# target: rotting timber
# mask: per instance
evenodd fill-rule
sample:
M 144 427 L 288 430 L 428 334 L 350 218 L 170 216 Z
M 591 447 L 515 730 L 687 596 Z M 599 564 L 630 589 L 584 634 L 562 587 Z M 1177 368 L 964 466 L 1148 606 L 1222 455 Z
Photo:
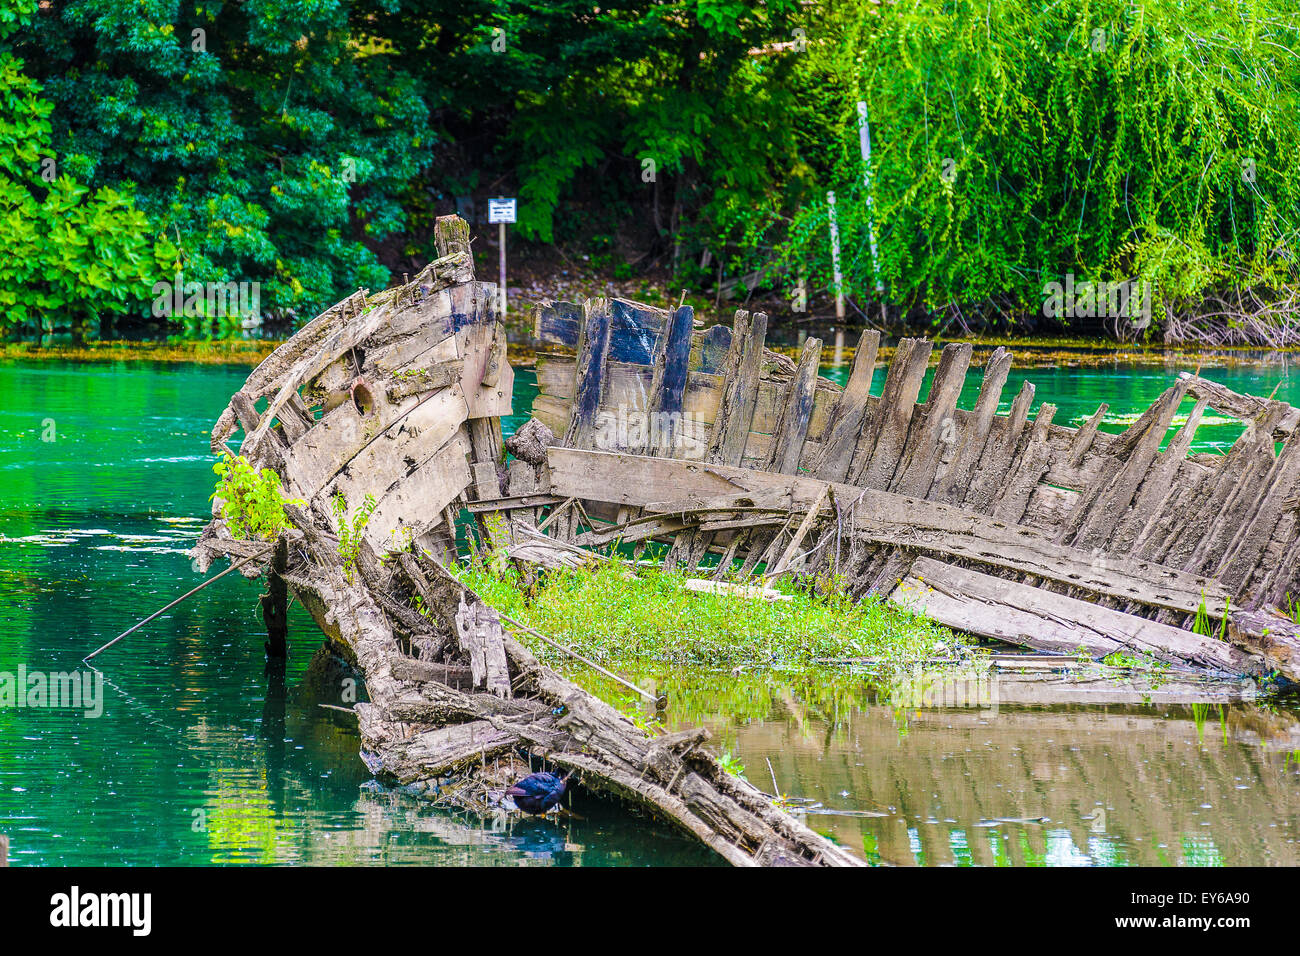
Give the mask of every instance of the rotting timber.
M 933 349 L 928 340 L 901 339 L 879 395 L 870 394 L 880 335 L 863 332 L 845 388 L 818 376 L 822 343 L 808 337 L 796 362 L 764 347 L 767 316 L 737 311 L 733 327 L 696 328 L 689 306 L 670 311 L 617 299 L 543 303 L 536 312 L 539 396 L 532 409 L 539 425 L 565 438 L 546 453 L 546 491 L 581 510 L 587 530 L 555 520 L 556 533 L 585 548 L 656 540 L 671 543 L 665 562 L 695 568 L 709 551 L 719 554 L 714 576 L 789 571 L 846 583 L 853 595 L 879 594 L 960 630 L 1049 652 L 1100 658 L 1119 651 L 1213 672 L 1300 680 L 1298 626 L 1282 609 L 1300 588 L 1300 410 L 1280 401 L 1241 394 L 1195 375 L 1181 373 L 1139 419 L 1119 435 L 1099 431 L 1106 404 L 1077 429 L 1057 424 L 1049 402 L 1033 410 L 1034 385 L 1025 381 L 1005 414 L 997 413 L 1013 356 L 1001 347 L 988 358 L 973 409 L 957 408 L 973 354 L 968 343 L 943 347 L 925 402 L 918 401 Z M 1209 408 L 1245 422 L 1245 432 L 1225 455 L 1190 453 L 1196 429 Z M 1165 442 L 1186 404 L 1186 420 Z
M 220 503 L 194 552 L 204 566 L 219 557 L 251 559 L 242 572 L 284 583 L 363 673 L 370 702 L 357 704 L 363 757 L 377 778 L 474 807 L 537 759 L 579 771 L 582 787 L 616 794 L 674 823 L 734 864 L 860 863 L 776 807 L 771 797 L 725 771 L 702 746 L 703 730 L 650 737 L 609 706 L 542 665 L 508 633 L 497 613 L 451 575 L 457 514 L 468 511 L 492 545 L 528 569 L 584 564 L 615 547 L 666 546 L 665 563 L 717 578 L 790 573 L 846 584 L 854 595 L 879 594 L 961 630 L 1060 654 L 1128 652 L 1210 672 L 1300 679 L 1300 638 L 1281 606 L 1300 591 L 1300 410 L 1278 401 L 1239 394 L 1197 376 L 1180 376 L 1131 427 L 1117 436 L 1099 430 L 1106 406 L 1077 429 L 1055 424 L 1050 403 L 1034 408 L 1030 382 L 998 413 L 1012 355 L 1001 348 L 988 359 L 973 409 L 957 408 L 973 353 L 969 344 L 943 348 L 926 401 L 918 402 L 933 348 L 926 340 L 902 339 L 878 395 L 870 394 L 880 336 L 864 332 L 843 389 L 818 375 L 822 344 L 808 338 L 796 362 L 765 347 L 766 316 L 739 311 L 733 325 L 698 329 L 690 307 L 665 310 L 617 298 L 541 304 L 536 313 L 539 394 L 530 420 L 503 444 L 500 419 L 511 412 L 512 375 L 493 285 L 474 281 L 467 224 L 451 216 L 436 225 L 439 258 L 413 279 L 374 296 L 360 291 L 309 323 L 256 368 L 213 428 L 212 449 L 220 452 L 241 427 L 241 455 L 277 473 L 291 498 L 284 549 L 232 538 Z M 1196 427 L 1210 407 L 1246 422 L 1246 431 L 1226 455 L 1191 454 Z M 342 497 L 347 527 L 363 519 L 359 552 L 345 560 L 334 502 Z M 1192 404 L 1184 424 L 1165 442 L 1185 402 Z
M 505 470 L 499 417 L 510 412 L 513 380 L 493 285 L 474 281 L 467 223 L 447 216 L 435 227 L 439 258 L 408 282 L 373 296 L 361 290 L 310 322 L 255 368 L 212 430 L 212 450 L 227 450 L 237 427 L 244 432 L 239 452 L 258 468 L 272 468 L 289 496 L 306 504 L 285 506 L 290 526 L 273 556 L 263 542 L 235 539 L 224 521 L 221 500 L 193 553 L 204 569 L 216 558 L 250 559 L 241 573 L 271 577 L 271 597 L 282 583 L 308 610 L 332 644 L 352 659 L 364 676 L 368 702 L 357 704 L 363 758 L 377 778 L 416 793 L 443 793 L 471 808 L 524 772 L 530 757 L 578 772 L 582 788 L 610 793 L 679 826 L 734 865 L 858 865 L 861 861 L 803 825 L 745 780 L 729 775 L 702 745 L 709 737 L 703 729 L 651 737 L 610 706 L 544 666 L 504 630 L 497 614 L 443 567 L 455 554 L 455 514 L 465 504 L 482 519 L 486 534 L 526 537 L 524 527 L 537 509 L 557 502 L 545 491 L 546 469 L 518 459 Z M 544 537 L 520 541 L 519 558 L 551 563 L 573 557 L 573 545 L 549 545 Z M 348 528 L 363 527 L 356 554 L 345 558 L 334 502 L 341 496 Z M 521 480 L 528 491 L 501 502 Z M 514 505 L 506 522 L 489 517 Z

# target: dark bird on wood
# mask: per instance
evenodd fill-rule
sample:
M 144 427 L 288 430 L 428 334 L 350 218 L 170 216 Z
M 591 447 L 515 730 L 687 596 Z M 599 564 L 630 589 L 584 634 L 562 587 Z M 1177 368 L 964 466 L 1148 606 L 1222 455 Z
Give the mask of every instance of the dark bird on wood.
M 562 773 L 538 772 L 527 775 L 506 790 L 505 794 L 513 798 L 515 804 L 520 810 L 532 814 L 543 814 L 558 804 L 564 795 L 572 771 L 567 770 Z

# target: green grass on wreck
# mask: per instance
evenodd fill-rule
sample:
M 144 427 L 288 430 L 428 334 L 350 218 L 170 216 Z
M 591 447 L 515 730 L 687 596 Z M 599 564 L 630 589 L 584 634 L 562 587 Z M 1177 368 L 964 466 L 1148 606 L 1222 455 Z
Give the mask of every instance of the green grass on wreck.
M 591 567 L 545 572 L 528 585 L 514 565 L 496 568 L 472 563 L 455 568 L 456 575 L 499 611 L 606 666 L 639 669 L 653 664 L 727 669 L 750 666 L 805 667 L 825 662 L 869 659 L 883 665 L 904 665 L 949 654 L 963 639 L 945 627 L 873 595 L 856 601 L 841 591 L 815 595 L 787 577 L 770 585 L 790 600 L 770 600 L 738 594 L 691 591 L 685 587 L 689 574 L 616 558 Z M 523 634 L 522 641 L 549 664 L 569 669 L 573 661 Z

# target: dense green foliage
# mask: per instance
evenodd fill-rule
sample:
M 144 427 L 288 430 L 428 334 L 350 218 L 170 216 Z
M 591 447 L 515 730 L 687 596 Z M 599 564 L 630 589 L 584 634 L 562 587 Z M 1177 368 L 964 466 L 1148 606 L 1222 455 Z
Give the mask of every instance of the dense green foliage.
M 1241 0 L 1212 6 L 1093 0 L 1024 4 L 1010 0 L 820 0 L 621 0 L 596 6 L 585 0 L 260 0 L 197 3 L 180 0 L 0 0 L 0 137 L 23 144 L 4 165 L 11 248 L 51 245 L 7 281 L 8 321 L 59 308 L 74 244 L 93 257 L 101 299 L 127 308 L 150 297 L 144 287 L 180 268 L 186 281 L 260 283 L 262 310 L 301 319 L 358 286 L 376 288 L 430 258 L 433 216 L 454 210 L 457 197 L 518 193 L 522 237 L 591 253 L 591 261 L 630 272 L 656 265 L 697 289 L 727 275 L 786 291 L 805 273 L 819 290 L 831 283 L 825 190 L 836 189 L 846 290 L 857 303 L 876 297 L 855 102 L 868 103 L 873 142 L 872 191 L 884 300 L 918 318 L 945 310 L 1039 312 L 1046 281 L 1146 278 L 1166 304 L 1234 283 L 1273 291 L 1295 282 L 1300 196 L 1300 9 L 1295 0 Z M 41 188 L 41 158 L 53 158 L 66 186 Z
M 152 241 L 145 216 L 134 205 L 130 192 L 103 185 L 93 190 L 56 163 L 53 150 L 50 116 L 54 105 L 42 96 L 41 86 L 23 72 L 23 62 L 0 48 L 0 248 L 5 253 L 0 263 L 0 326 L 46 323 L 57 313 L 80 325 L 144 299 L 152 278 L 168 265 L 174 252 L 169 243 Z M 0 6 L 0 42 L 22 24 L 23 10 L 8 3 Z
M 926 1 L 864 18 L 850 11 L 830 43 L 811 54 L 838 93 L 827 103 L 844 129 L 852 126 L 853 90 L 869 104 L 873 139 L 872 177 L 880 239 L 880 272 L 893 302 L 976 304 L 1001 297 L 1034 309 L 1042 303 L 1044 283 L 1074 272 L 1080 280 L 1148 279 L 1159 302 L 1186 300 L 1214 284 L 1237 281 L 1272 288 L 1295 280 L 1300 201 L 1300 18 L 1293 3 L 1134 4 L 1121 0 L 1036 5 Z M 842 139 L 829 184 L 838 188 L 847 290 L 862 294 L 873 285 L 858 142 Z M 829 281 L 825 203 L 804 208 L 796 221 L 785 261 L 817 260 L 822 281 Z

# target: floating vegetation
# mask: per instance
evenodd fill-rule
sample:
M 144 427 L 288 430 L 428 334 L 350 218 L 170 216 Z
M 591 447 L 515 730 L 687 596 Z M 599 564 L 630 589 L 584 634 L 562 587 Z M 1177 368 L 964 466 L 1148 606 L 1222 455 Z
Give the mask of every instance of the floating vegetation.
M 618 557 L 593 567 L 556 570 L 528 584 L 512 565 L 495 572 L 487 567 L 461 566 L 456 575 L 499 611 L 569 644 L 574 650 L 610 666 L 644 665 L 649 662 L 727 668 L 746 666 L 808 666 L 827 659 L 870 658 L 881 664 L 913 662 L 960 644 L 959 638 L 946 628 L 874 595 L 858 602 L 842 594 L 814 595 L 783 578 L 771 586 L 790 600 L 756 600 L 741 593 L 689 590 L 690 573 L 628 563 Z

